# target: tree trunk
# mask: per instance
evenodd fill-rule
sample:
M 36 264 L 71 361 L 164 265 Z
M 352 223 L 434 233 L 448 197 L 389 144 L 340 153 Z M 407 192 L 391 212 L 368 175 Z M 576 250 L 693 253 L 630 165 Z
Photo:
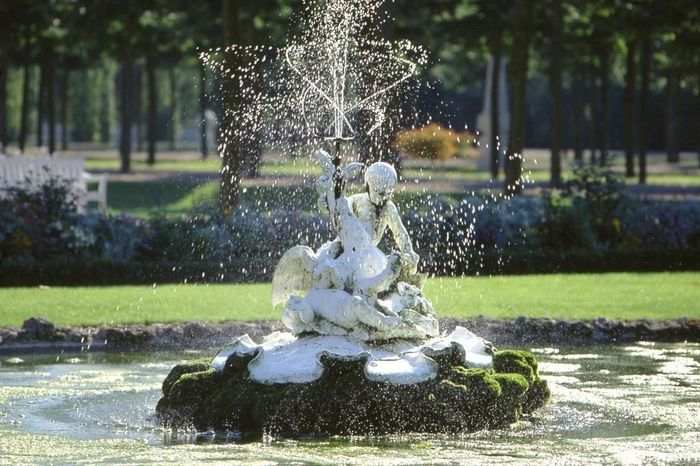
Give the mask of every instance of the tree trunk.
M 640 92 L 640 104 L 639 157 L 639 184 L 645 184 L 647 177 L 647 152 L 649 144 L 651 124 L 650 119 L 650 89 L 652 48 L 650 32 L 644 32 L 641 42 L 640 71 L 641 75 Z
M 7 118 L 7 85 L 8 81 L 7 76 L 9 69 L 7 60 L 3 58 L 0 61 L 0 153 L 5 153 L 8 145 Z M 3 51 L 0 51 L 0 55 L 2 55 Z
M 37 138 L 36 143 L 38 147 L 43 146 L 44 141 L 43 137 L 44 107 L 45 100 L 46 78 L 46 67 L 43 61 L 40 65 L 39 74 L 39 82 L 37 106 Z
M 600 74 L 601 84 L 601 97 L 600 134 L 600 153 L 599 162 L 601 167 L 606 166 L 608 162 L 609 138 L 609 94 L 610 72 L 610 47 L 604 46 L 600 53 L 601 67 Z
M 61 146 L 63 151 L 68 150 L 68 107 L 69 95 L 70 71 L 66 68 L 61 75 L 62 79 L 61 86 L 61 101 L 60 103 L 61 107 L 60 111 L 61 125 Z
M 222 176 L 219 200 L 219 206 L 222 212 L 229 213 L 238 204 L 240 196 L 240 187 L 242 172 L 244 165 L 244 152 L 239 141 L 239 137 L 234 128 L 235 123 L 231 109 L 237 108 L 240 103 L 240 94 L 236 87 L 236 80 L 228 79 L 223 82 L 223 102 L 221 114 L 219 118 L 219 151 L 222 158 L 222 165 L 221 172 Z M 224 45 L 227 46 L 241 43 L 241 30 L 239 10 L 239 0 L 222 0 L 223 26 Z M 235 54 L 227 53 L 225 57 L 229 69 L 237 69 L 239 59 Z
M 143 152 L 143 128 L 142 105 L 141 96 L 142 98 L 142 76 L 143 74 L 141 65 L 135 66 L 134 96 L 134 116 L 136 131 L 135 137 L 136 139 L 136 152 Z
M 28 50 L 24 50 L 23 76 L 22 93 L 22 100 L 20 118 L 20 131 L 18 144 L 19 146 L 20 152 L 24 152 L 26 143 L 28 128 L 29 101 L 30 95 L 30 85 L 31 71 L 29 57 L 30 56 Z
M 519 0 L 516 9 L 510 67 L 510 77 L 513 100 L 509 144 L 505 161 L 505 195 L 512 195 L 522 193 L 522 170 L 526 108 L 525 102 L 526 96 L 527 76 L 529 49 L 533 26 L 535 0 Z
M 598 158 L 599 139 L 600 131 L 599 107 L 597 87 L 597 82 L 593 70 L 589 70 L 587 74 L 589 91 L 590 106 L 589 137 L 590 154 L 589 165 L 596 165 Z
M 573 115 L 573 132 L 574 158 L 577 164 L 583 164 L 583 148 L 582 144 L 583 136 L 582 134 L 583 130 L 582 118 L 583 114 L 582 95 L 582 81 L 580 65 L 578 61 L 575 61 L 574 65 L 573 78 L 572 105 L 574 114 Z
M 562 60 L 563 38 L 563 15 L 562 0 L 553 0 L 552 5 L 553 21 L 551 38 L 552 50 L 550 73 L 551 128 L 551 141 L 550 184 L 554 187 L 561 185 L 561 137 L 562 127 L 561 123 L 562 115 Z
M 672 163 L 679 163 L 679 154 L 676 136 L 676 119 L 675 114 L 676 108 L 676 101 L 678 86 L 678 71 L 670 67 L 667 73 L 666 100 L 665 131 L 667 162 Z
M 100 73 L 101 78 L 100 99 L 100 108 L 101 110 L 99 115 L 100 137 L 100 142 L 104 144 L 110 143 L 111 139 L 111 125 L 112 105 L 110 87 L 110 82 L 113 82 L 113 76 L 108 67 L 103 63 Z
M 170 121 L 170 129 L 169 140 L 170 150 L 172 151 L 176 150 L 177 132 L 178 91 L 176 69 L 174 65 L 169 67 L 168 72 L 171 96 Z
M 152 166 L 155 162 L 156 147 L 157 133 L 157 104 L 158 100 L 157 95 L 155 66 L 153 60 L 153 52 L 149 50 L 146 56 L 146 66 L 147 96 L 147 163 Z
M 625 83 L 624 106 L 624 136 L 626 177 L 635 177 L 635 149 L 634 138 L 635 116 L 636 76 L 636 61 L 635 59 L 637 47 L 637 43 L 636 39 L 632 39 L 628 45 L 626 61 Z
M 120 146 L 121 172 L 126 173 L 130 172 L 131 152 L 132 148 L 131 143 L 132 111 L 133 91 L 134 63 L 132 47 L 130 40 L 130 34 L 126 34 L 128 39 L 124 41 L 121 81 L 121 125 Z
M 491 77 L 490 114 L 491 139 L 490 144 L 491 159 L 490 164 L 491 172 L 491 176 L 495 181 L 498 177 L 500 166 L 500 144 L 499 140 L 500 120 L 499 106 L 500 82 L 500 75 L 502 55 L 502 30 L 499 28 L 493 28 L 491 40 L 491 51 L 493 59 L 493 64 Z
M 200 94 L 200 148 L 202 159 L 206 159 L 208 155 L 207 127 L 206 114 L 207 104 L 206 81 L 206 67 L 200 59 L 199 63 L 200 79 L 200 87 L 199 85 Z
M 238 143 L 242 152 L 241 156 L 243 161 L 242 175 L 251 178 L 257 178 L 259 175 L 259 170 L 262 163 L 263 149 L 261 126 L 253 122 L 248 122 L 248 127 L 243 130 L 247 133 L 239 138 Z M 249 102 L 242 102 L 238 105 L 249 105 Z
M 48 150 L 49 154 L 53 155 L 56 149 L 56 123 L 55 100 L 55 67 L 52 55 L 47 62 L 47 71 L 46 80 L 47 84 L 46 89 L 46 103 L 48 126 Z

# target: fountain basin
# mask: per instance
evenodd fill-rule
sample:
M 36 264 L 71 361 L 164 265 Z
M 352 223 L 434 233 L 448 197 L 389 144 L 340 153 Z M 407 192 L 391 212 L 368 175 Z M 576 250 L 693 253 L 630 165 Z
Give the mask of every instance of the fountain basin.
M 267 434 L 296 438 L 312 435 L 371 435 L 425 432 L 444 432 L 455 433 L 507 426 L 546 404 L 550 394 L 546 381 L 539 377 L 536 358 L 527 351 L 507 350 L 494 353 L 492 368 L 469 368 L 464 365 L 464 355 L 455 344 L 432 358 L 437 367 L 436 377 L 423 382 L 399 384 L 369 380 L 364 371 L 371 355 L 365 353 L 353 358 L 345 358 L 330 354 L 321 354 L 322 375 L 315 381 L 303 383 L 262 383 L 252 380 L 249 366 L 256 353 L 232 353 L 227 359 L 223 370 L 217 370 L 205 362 L 174 366 L 163 384 L 163 396 L 156 407 L 161 424 L 172 427 L 192 427 L 199 431 L 229 431 L 257 437 Z

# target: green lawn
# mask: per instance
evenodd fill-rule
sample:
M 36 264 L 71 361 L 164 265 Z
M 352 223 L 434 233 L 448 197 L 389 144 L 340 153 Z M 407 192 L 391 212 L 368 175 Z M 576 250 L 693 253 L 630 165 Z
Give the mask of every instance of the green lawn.
M 191 172 L 202 173 L 218 173 L 221 167 L 221 160 L 216 154 L 205 159 L 176 157 L 169 155 L 164 155 L 156 159 L 156 163 L 152 165 L 147 164 L 143 156 L 139 155 L 132 158 L 131 167 L 133 171 L 154 172 L 176 172 L 187 173 Z M 297 159 L 286 159 L 278 161 L 264 161 L 259 171 L 260 175 L 283 175 L 287 176 L 314 175 L 320 174 L 320 169 L 310 158 L 301 158 Z M 102 171 L 107 170 L 116 171 L 120 170 L 120 161 L 117 157 L 109 158 L 102 156 L 84 156 L 84 163 L 87 171 Z
M 215 201 L 218 190 L 218 183 L 214 181 L 202 183 L 192 182 L 152 181 L 110 181 L 108 185 L 108 204 L 110 213 L 115 214 L 126 212 L 133 215 L 142 216 L 157 213 L 168 215 L 180 215 L 189 213 L 196 206 L 203 203 Z
M 114 181 L 108 183 L 108 204 L 110 213 L 116 215 L 124 212 L 142 217 L 157 213 L 169 216 L 181 216 L 191 213 L 193 208 L 205 204 L 214 205 L 217 199 L 219 182 L 215 181 L 200 182 L 192 181 Z M 242 198 L 245 202 L 258 207 L 265 212 L 277 209 L 284 209 L 317 212 L 317 196 L 311 181 L 301 186 L 256 186 L 254 180 L 246 180 L 243 185 Z M 408 185 L 401 188 L 395 195 L 395 200 L 401 207 L 412 203 L 423 204 L 425 193 L 417 188 Z M 458 201 L 468 194 L 467 193 L 443 193 L 442 195 Z
M 108 183 L 108 204 L 110 213 L 115 214 L 126 212 L 133 215 L 142 216 L 157 213 L 169 216 L 190 214 L 193 208 L 205 204 L 214 205 L 217 199 L 219 186 L 218 181 L 210 181 L 201 183 L 195 182 L 149 181 L 117 181 Z M 311 183 L 307 186 L 257 186 L 246 181 L 242 190 L 242 199 L 266 212 L 274 209 L 317 210 L 316 203 L 317 196 Z
M 149 173 L 166 175 L 159 180 L 141 178 L 112 180 L 108 184 L 108 203 L 110 212 L 114 214 L 124 212 L 144 216 L 157 212 L 167 215 L 185 215 L 200 203 L 212 203 L 216 201 L 218 183 L 215 179 L 220 166 L 220 157 L 213 155 L 203 161 L 196 151 L 165 151 L 157 153 L 157 163 L 152 166 L 145 163 L 146 155 L 142 152 L 132 154 L 132 169 L 147 177 Z M 320 169 L 310 157 L 284 158 L 272 153 L 265 156 L 259 172 L 267 180 L 248 179 L 243 182 L 248 191 L 243 197 L 248 200 L 267 202 L 269 208 L 285 208 L 289 200 L 302 198 L 304 202 L 300 209 L 314 209 L 315 201 L 312 197 L 313 178 L 320 173 Z M 491 177 L 487 171 L 477 170 L 475 159 L 456 159 L 443 162 L 415 159 L 404 159 L 402 175 L 408 180 L 400 187 L 405 197 L 413 197 L 424 189 L 423 185 L 413 182 L 431 180 L 441 182 L 441 194 L 459 198 L 463 196 L 463 183 L 487 183 Z M 657 155 L 649 157 L 650 172 L 647 179 L 650 185 L 667 185 L 683 187 L 700 186 L 696 157 L 685 156 L 679 166 L 671 167 L 665 163 L 665 157 Z M 86 169 L 96 171 L 118 171 L 120 164 L 116 150 L 93 149 L 82 149 L 60 154 L 65 157 L 84 157 Z M 525 162 L 525 176 L 528 181 L 545 182 L 549 180 L 549 156 L 547 150 L 534 150 Z M 621 173 L 624 168 L 624 159 L 616 156 L 613 160 L 614 168 Z M 571 177 L 570 163 L 566 163 L 563 170 L 564 177 Z M 302 187 L 289 187 L 298 183 L 302 176 L 305 180 Z M 268 183 L 271 178 L 283 181 L 273 186 Z M 625 182 L 631 185 L 636 184 L 636 179 L 629 179 Z M 396 197 L 402 201 L 400 191 Z M 194 172 L 202 176 L 191 176 Z
M 657 319 L 672 319 L 685 316 L 700 318 L 700 272 L 662 273 L 570 274 L 496 277 L 440 278 L 429 280 L 424 293 L 433 301 L 439 316 L 465 318 L 481 315 L 504 318 L 514 318 L 518 316 L 591 319 L 599 316 L 624 319 L 646 318 Z M 0 289 L 0 326 L 18 326 L 29 316 L 43 316 L 58 324 L 71 325 L 119 324 L 192 320 L 206 321 L 279 319 L 279 314 L 270 307 L 270 284 L 238 285 L 200 285 L 165 284 L 153 286 L 23 288 Z

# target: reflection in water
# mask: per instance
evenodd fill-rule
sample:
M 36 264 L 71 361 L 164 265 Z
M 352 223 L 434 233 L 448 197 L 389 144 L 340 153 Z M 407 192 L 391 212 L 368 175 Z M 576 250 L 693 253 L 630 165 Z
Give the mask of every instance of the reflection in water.
M 590 348 L 535 348 L 541 363 L 541 373 L 550 382 L 554 402 L 530 419 L 505 430 L 480 432 L 459 436 L 430 435 L 381 438 L 336 438 L 299 441 L 281 440 L 232 444 L 230 436 L 166 431 L 156 426 L 151 415 L 160 394 L 160 384 L 171 367 L 183 358 L 183 354 L 87 354 L 64 356 L 21 356 L 22 362 L 0 359 L 0 463 L 168 463 L 287 464 L 291 463 L 350 464 L 454 464 L 459 463 L 538 464 L 645 464 L 655 463 L 700 464 L 697 440 L 700 436 L 700 344 L 643 344 L 633 346 Z M 185 360 L 202 355 L 186 354 Z

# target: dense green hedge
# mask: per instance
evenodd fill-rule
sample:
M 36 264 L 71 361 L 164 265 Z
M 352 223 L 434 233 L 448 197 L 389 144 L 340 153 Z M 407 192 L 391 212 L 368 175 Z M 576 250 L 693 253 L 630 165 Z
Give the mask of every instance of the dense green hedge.
M 41 262 L 17 261 L 6 261 L 0 264 L 0 286 L 73 285 L 106 285 L 187 282 L 230 283 L 270 281 L 274 265 L 273 259 L 252 271 L 245 269 L 251 266 L 245 258 L 228 263 L 222 268 L 220 263 L 208 262 L 176 262 L 164 261 L 128 262 L 99 259 L 80 259 L 60 258 Z M 456 275 L 503 275 L 526 274 L 644 271 L 671 271 L 700 270 L 700 248 L 677 250 L 643 249 L 617 249 L 605 251 L 575 250 L 561 250 L 517 251 L 501 254 L 483 254 L 483 266 L 475 262 L 468 268 L 456 270 Z M 427 269 L 428 273 L 439 272 Z
M 197 209 L 185 218 L 174 219 L 159 217 L 141 219 L 125 215 L 113 216 L 78 212 L 68 184 L 57 179 L 37 188 L 11 187 L 0 200 L 0 285 L 157 283 L 187 281 L 210 282 L 248 282 L 269 280 L 279 257 L 289 248 L 300 243 L 316 249 L 336 235 L 324 213 L 296 210 L 275 210 L 243 203 L 227 215 L 207 206 Z M 423 271 L 433 275 L 515 274 L 530 273 L 700 270 L 700 201 L 648 202 L 626 197 L 616 174 L 600 169 L 583 169 L 561 190 L 551 191 L 540 197 L 519 196 L 505 201 L 475 196 L 458 200 L 443 196 L 423 195 L 402 206 L 404 223 L 409 231 Z M 386 236 L 380 247 L 387 252 L 397 246 Z

